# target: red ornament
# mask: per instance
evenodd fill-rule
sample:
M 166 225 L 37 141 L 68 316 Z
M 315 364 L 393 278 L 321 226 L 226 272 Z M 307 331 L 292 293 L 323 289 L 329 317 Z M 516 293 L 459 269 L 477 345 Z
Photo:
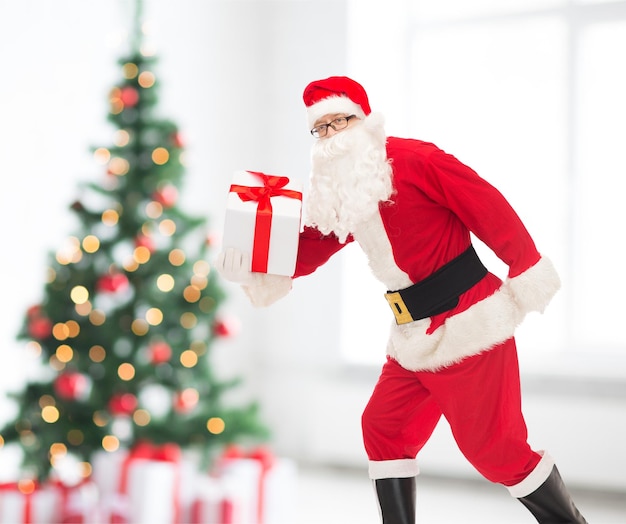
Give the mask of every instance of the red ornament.
M 125 274 L 115 272 L 117 273 L 108 274 L 101 276 L 96 285 L 97 292 L 110 293 L 115 293 L 126 290 L 129 285 L 129 281 Z
M 176 187 L 170 184 L 167 184 L 155 191 L 152 197 L 155 201 L 160 203 L 163 207 L 168 208 L 172 207 L 176 204 L 178 197 L 178 191 Z
M 184 142 L 182 136 L 180 132 L 176 132 L 171 135 L 171 140 L 173 145 L 178 148 L 183 148 L 184 146 Z
M 58 375 L 53 385 L 55 391 L 58 396 L 64 399 L 74 401 L 84 399 L 88 395 L 90 383 L 89 379 L 83 374 L 76 372 L 65 372 L 59 375 Z
M 108 409 L 111 414 L 115 416 L 129 416 L 136 410 L 138 403 L 137 398 L 132 393 L 119 393 L 113 395 L 110 399 L 108 405 Z
M 52 331 L 53 324 L 51 320 L 43 316 L 39 317 L 35 316 L 30 318 L 28 322 L 27 329 L 29 336 L 37 340 L 41 340 L 45 339 L 51 335 Z
M 146 235 L 140 235 L 135 238 L 135 247 L 144 247 L 148 249 L 152 254 L 155 250 L 155 245 L 153 240 L 150 236 Z
M 134 107 L 138 103 L 139 99 L 139 95 L 136 89 L 129 87 L 125 87 L 120 90 L 119 97 L 125 107 Z
M 234 318 L 219 318 L 221 319 L 216 319 L 213 325 L 213 332 L 216 336 L 224 338 L 228 338 L 234 336 L 238 332 L 239 328 L 239 322 Z
M 172 355 L 172 351 L 171 347 L 167 342 L 163 341 L 157 341 L 150 344 L 148 348 L 148 353 L 151 364 L 155 365 L 159 365 L 165 363 L 169 361 Z
M 219 234 L 215 232 L 210 232 L 206 237 L 205 242 L 207 246 L 209 246 L 220 245 L 221 241 L 221 238 Z
M 174 409 L 179 413 L 187 413 L 191 411 L 195 408 L 198 403 L 199 397 L 198 391 L 192 388 L 187 388 L 186 390 L 180 391 L 175 394 L 174 401 Z

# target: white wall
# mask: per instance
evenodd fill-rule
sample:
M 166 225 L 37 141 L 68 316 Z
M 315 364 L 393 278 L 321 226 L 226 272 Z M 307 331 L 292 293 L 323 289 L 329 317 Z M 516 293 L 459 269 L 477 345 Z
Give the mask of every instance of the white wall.
M 307 179 L 309 141 L 300 94 L 311 79 L 348 73 L 345 0 L 246 1 L 228 0 L 145 0 L 147 16 L 154 21 L 153 43 L 158 47 L 162 113 L 179 124 L 187 140 L 189 167 L 182 195 L 190 210 L 209 215 L 217 232 L 220 228 L 230 175 L 235 169 L 251 169 Z M 19 372 L 28 363 L 14 337 L 26 307 L 40 299 L 47 250 L 54 250 L 73 229 L 67 207 L 77 195 L 78 181 L 98 179 L 99 171 L 92 163 L 87 148 L 111 142 L 106 121 L 106 94 L 117 77 L 116 60 L 126 48 L 119 46 L 119 34 L 130 12 L 128 2 L 65 0 L 27 0 L 0 4 L 0 99 L 3 103 L 0 152 L 3 189 L 0 193 L 0 214 L 4 237 L 0 266 L 5 300 L 0 328 L 0 380 L 4 390 L 19 386 Z M 225 284 L 230 296 L 227 307 L 242 320 L 241 334 L 233 341 L 219 344 L 215 356 L 225 373 L 245 374 L 247 394 L 257 396 L 274 431 L 276 451 L 302 460 L 366 468 L 360 437 L 360 414 L 376 379 L 376 371 L 344 366 L 339 353 L 341 263 L 336 258 L 312 277 L 296 282 L 291 295 L 267 310 L 252 309 L 237 287 Z M 533 445 L 549 449 L 572 484 L 626 490 L 625 426 L 626 397 L 574 394 L 558 389 L 546 396 L 529 381 L 525 404 Z M 425 473 L 476 476 L 457 451 L 444 424 L 425 450 L 421 465 Z M 372 61 L 372 70 L 385 59 L 381 55 Z M 384 94 L 372 93 L 373 103 Z

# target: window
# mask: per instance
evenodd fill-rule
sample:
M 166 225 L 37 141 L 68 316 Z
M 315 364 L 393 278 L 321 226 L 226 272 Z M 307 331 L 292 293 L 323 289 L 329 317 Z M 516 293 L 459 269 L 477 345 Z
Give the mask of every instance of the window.
M 623 229 L 626 224 L 626 159 L 622 153 L 626 136 L 626 1 L 510 0 L 441 0 L 408 2 L 394 1 L 383 7 L 374 3 L 354 2 L 350 14 L 350 74 L 365 85 L 373 108 L 386 114 L 388 133 L 433 141 L 499 188 L 520 214 L 542 252 L 555 261 L 564 286 L 543 316 L 530 315 L 517 333 L 528 361 L 567 361 L 618 357 L 626 351 L 626 334 L 621 326 L 626 283 L 620 270 L 626 257 Z M 369 274 L 359 248 L 344 250 L 346 307 L 342 348 L 347 361 L 365 364 L 381 361 L 389 324 L 380 317 L 391 319 L 379 285 Z M 505 266 L 480 244 L 477 248 L 487 266 L 499 276 L 507 275 Z M 354 304 L 367 303 L 369 308 L 354 311 Z M 381 297 L 375 305 L 372 293 Z

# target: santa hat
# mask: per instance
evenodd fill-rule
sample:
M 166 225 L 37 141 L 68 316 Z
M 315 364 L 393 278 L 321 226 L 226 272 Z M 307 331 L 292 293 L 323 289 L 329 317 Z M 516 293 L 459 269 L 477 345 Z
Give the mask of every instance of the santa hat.
M 307 119 L 309 127 L 313 127 L 316 120 L 325 115 L 337 113 L 353 114 L 360 118 L 364 118 L 371 113 L 367 95 L 363 87 L 355 81 L 347 77 L 341 76 L 335 76 L 311 82 L 304 90 L 303 99 L 307 109 Z

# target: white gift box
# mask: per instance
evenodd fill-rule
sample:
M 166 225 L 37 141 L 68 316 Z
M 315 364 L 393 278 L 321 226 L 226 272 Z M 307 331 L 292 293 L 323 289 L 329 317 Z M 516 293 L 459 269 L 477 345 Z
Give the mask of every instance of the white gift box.
M 292 524 L 297 521 L 295 509 L 297 478 L 297 468 L 294 461 L 284 458 L 277 458 L 271 466 L 264 470 L 260 460 L 248 458 L 238 458 L 225 461 L 219 469 L 219 477 L 224 489 L 235 505 L 236 509 L 232 524 Z
M 182 461 L 153 460 L 142 457 L 133 458 L 127 463 L 129 452 L 124 449 L 112 453 L 102 452 L 96 454 L 93 459 L 94 471 L 93 478 L 99 489 L 101 504 L 100 514 L 107 523 L 114 516 L 122 521 L 132 524 L 173 524 L 180 521 L 184 503 L 184 487 L 189 485 L 187 464 Z
M 192 524 L 236 524 L 249 523 L 244 518 L 247 502 L 240 490 L 231 490 L 219 479 L 205 474 L 198 476 L 195 488 L 195 498 L 190 508 L 190 515 L 188 521 Z
M 301 185 L 286 178 L 247 171 L 238 171 L 233 174 L 231 189 L 228 194 L 222 243 L 224 248 L 233 247 L 251 255 L 251 271 L 290 276 L 294 275 L 299 240 L 302 206 Z M 268 201 L 271 206 L 271 222 L 267 228 L 257 226 L 257 213 L 263 213 Z M 263 249 L 269 244 L 268 253 Z M 244 189 L 251 188 L 250 192 Z
M 25 494 L 19 491 L 15 485 L 15 489 L 2 489 L 0 492 L 0 524 L 54 524 L 59 522 L 62 509 L 62 497 L 60 489 L 53 487 L 41 487 L 29 494 Z

